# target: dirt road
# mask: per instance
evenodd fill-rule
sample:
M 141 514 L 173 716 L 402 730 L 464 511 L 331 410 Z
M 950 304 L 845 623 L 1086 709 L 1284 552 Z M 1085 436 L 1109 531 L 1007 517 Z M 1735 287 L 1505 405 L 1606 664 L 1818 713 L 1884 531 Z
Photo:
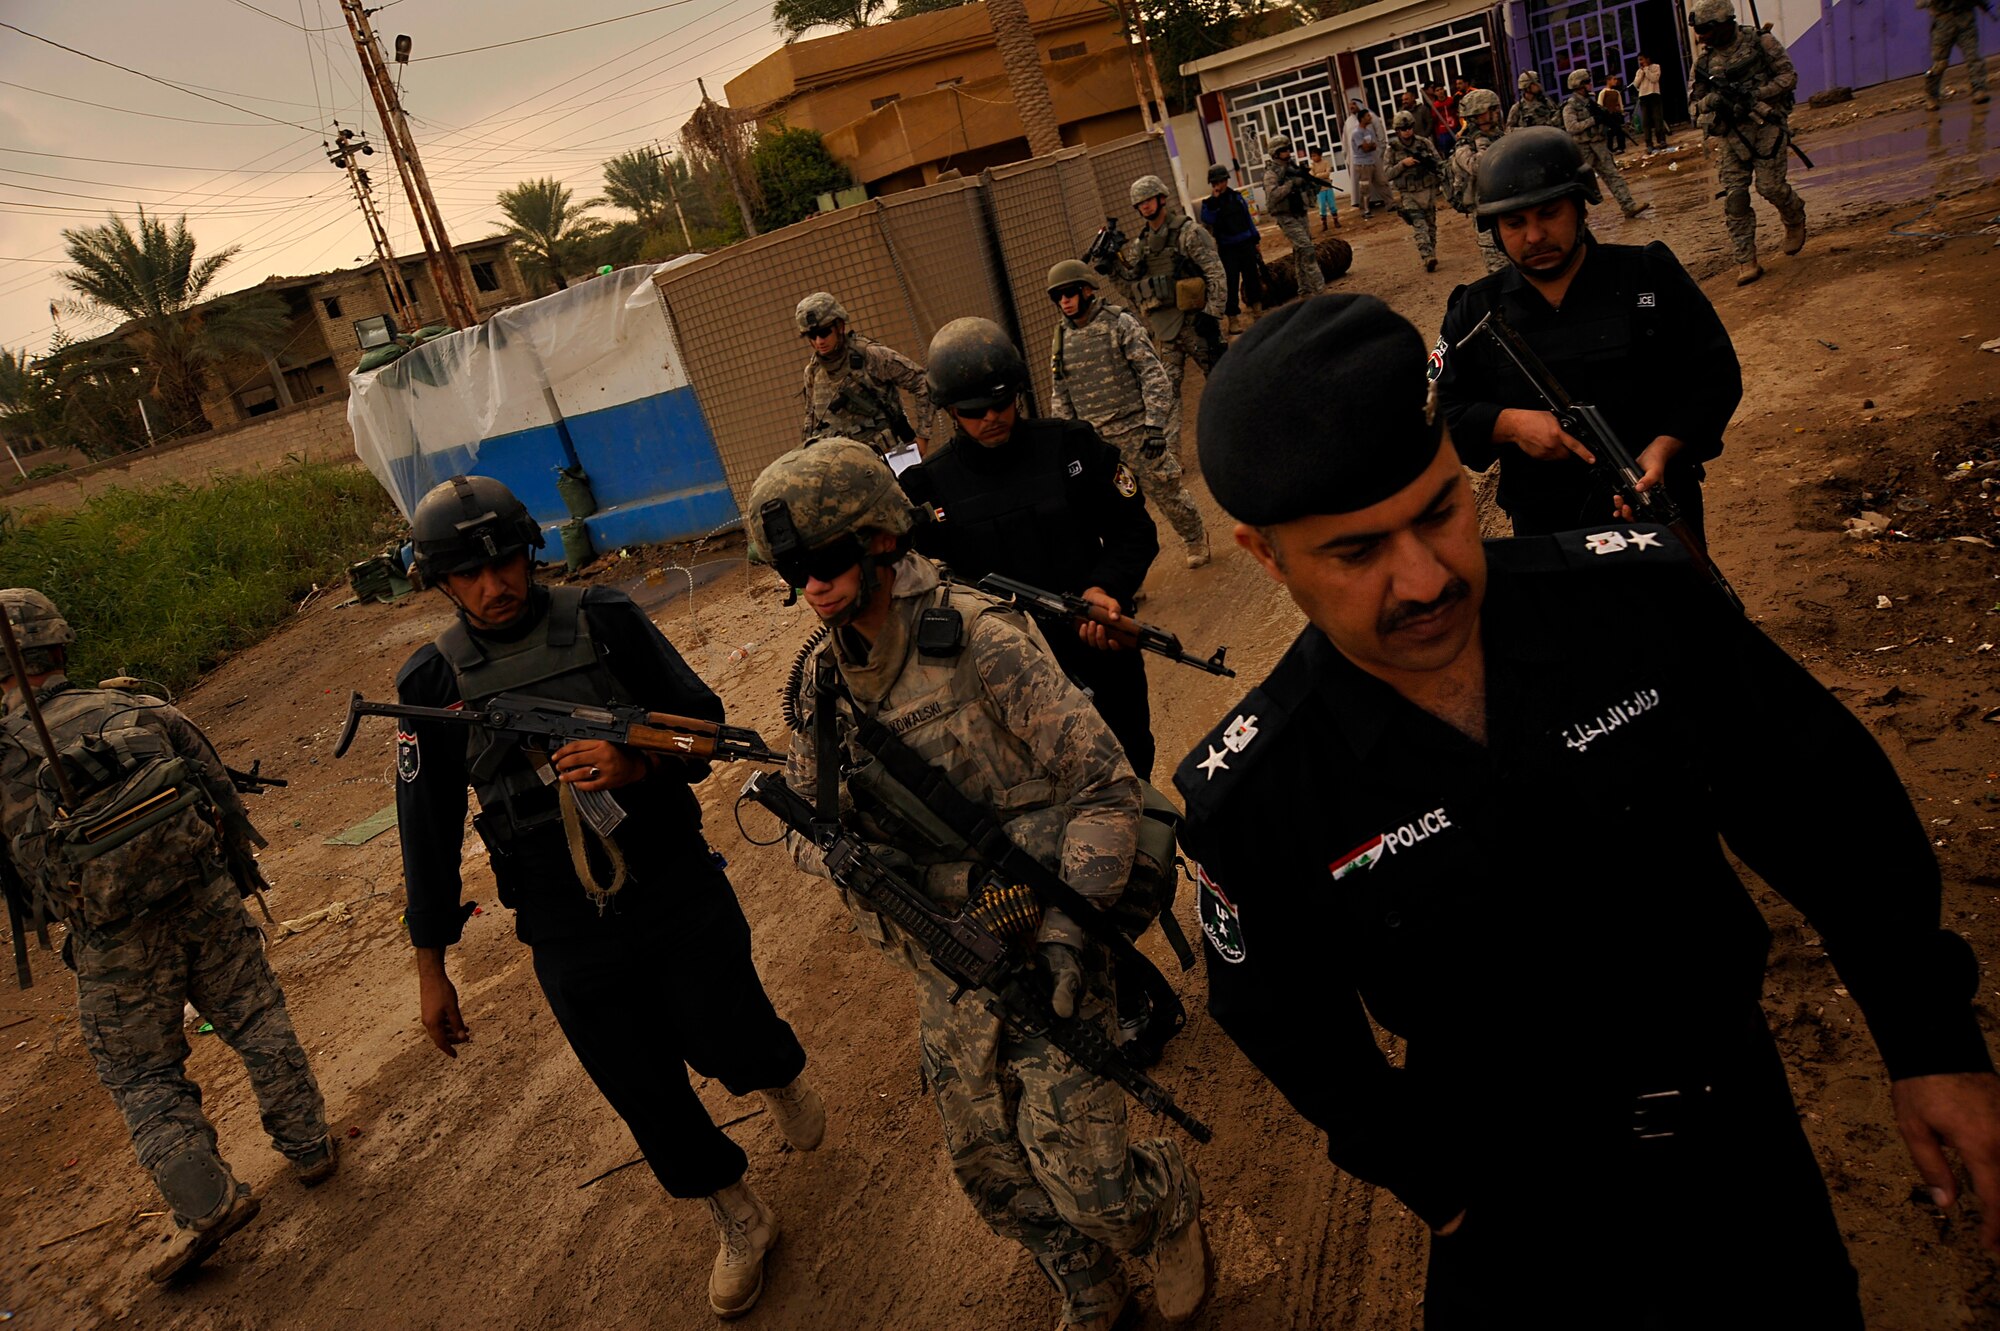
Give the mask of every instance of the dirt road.
M 396 664 L 445 623 L 436 599 L 336 609 L 328 598 L 266 643 L 224 665 L 184 702 L 238 766 L 255 756 L 293 784 L 256 802 L 280 919 L 343 902 L 347 916 L 277 943 L 272 953 L 348 1154 L 338 1180 L 306 1195 L 261 1139 L 241 1065 L 211 1037 L 194 1036 L 193 1066 L 238 1173 L 269 1190 L 263 1215 L 190 1287 L 161 1293 L 142 1280 L 158 1203 L 79 1044 L 68 976 L 43 953 L 34 990 L 1 995 L 0 1091 L 0 1303 L 22 1327 L 264 1328 L 702 1327 L 713 1233 L 704 1207 L 667 1200 L 643 1167 L 589 1182 L 637 1153 L 555 1030 L 470 837 L 467 894 L 483 904 L 452 959 L 474 1040 L 454 1063 L 436 1055 L 417 1028 L 393 830 L 358 847 L 323 844 L 390 803 L 390 732 L 370 731 L 342 763 L 330 758 L 349 688 L 386 696 Z M 1821 173 L 1798 173 L 1816 228 L 1806 251 L 1748 289 L 1707 281 L 1744 360 L 1748 395 L 1708 486 L 1714 549 L 1760 622 L 1867 720 L 1907 780 L 1947 871 L 1946 918 L 1969 935 L 1989 967 L 1982 1013 L 2000 992 L 2000 732 L 1993 688 L 2000 624 L 1998 359 L 1976 349 L 2000 329 L 2000 255 L 1992 241 L 1891 234 L 1975 231 L 2000 211 L 1983 124 L 1950 103 L 1934 146 L 1901 84 L 1800 121 Z M 743 773 L 723 770 L 701 789 L 710 838 L 727 856 L 775 1002 L 801 1032 L 832 1117 L 824 1148 L 795 1156 L 760 1116 L 732 1128 L 787 1229 L 751 1327 L 1038 1329 L 1054 1324 L 1056 1301 L 1022 1253 L 983 1230 L 947 1176 L 934 1111 L 918 1086 L 910 986 L 851 932 L 831 892 L 738 836 L 730 807 Z M 1192 1153 L 1202 1174 L 1221 1278 L 1207 1328 L 1403 1328 L 1421 1322 L 1422 1228 L 1394 1199 L 1334 1173 L 1317 1141 L 1201 1014 L 1199 972 L 1183 981 L 1195 1018 L 1158 1073 L 1219 1134 Z M 1996 1324 L 2000 1287 L 1967 1222 L 1917 1204 L 1873 1049 L 1812 932 L 1780 902 L 1766 899 L 1777 937 L 1766 1000 L 1861 1275 L 1871 1326 L 1896 1331 Z M 631 582 L 738 721 L 779 737 L 778 686 L 810 619 L 727 550 L 706 551 L 698 576 L 667 570 L 655 550 L 600 573 Z M 1300 618 L 1248 558 L 1232 548 L 1193 574 L 1161 561 L 1145 612 L 1202 649 L 1225 641 L 1244 678 L 1234 683 L 1171 667 L 1152 671 L 1163 770 L 1279 656 Z M 1425 276 L 1399 220 L 1348 225 L 1357 260 L 1341 288 L 1381 293 L 1423 328 L 1435 328 L 1451 287 L 1479 271 L 1467 224 L 1446 215 L 1439 274 Z M 1687 149 L 1634 172 L 1649 218 L 1603 223 L 1606 240 L 1664 239 L 1704 278 L 1727 266 L 1710 169 Z M 1851 539 L 1842 523 L 1863 510 L 1885 515 L 1887 535 Z M 718 1121 L 755 1108 L 703 1086 Z M 1776 219 L 1759 203 L 1769 252 Z

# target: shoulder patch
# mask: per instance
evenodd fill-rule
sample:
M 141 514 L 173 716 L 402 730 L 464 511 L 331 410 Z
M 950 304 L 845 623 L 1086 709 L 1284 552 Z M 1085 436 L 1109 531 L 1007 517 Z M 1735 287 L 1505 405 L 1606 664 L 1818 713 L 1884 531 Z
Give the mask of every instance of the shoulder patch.
M 1227 799 L 1231 787 L 1260 756 L 1273 746 L 1273 736 L 1287 721 L 1287 711 L 1260 687 L 1244 698 L 1179 764 L 1174 780 L 1192 815 L 1200 807 L 1211 810 Z
M 1240 915 L 1235 905 L 1200 864 L 1190 860 L 1198 885 L 1198 913 L 1203 933 L 1210 945 L 1222 960 L 1231 964 L 1241 963 L 1246 956 Z
M 1433 383 L 1441 377 L 1450 347 L 1449 340 L 1441 334 L 1427 359 L 1427 379 Z
M 1114 474 L 1114 485 L 1118 493 L 1125 498 L 1130 499 L 1136 498 L 1139 493 L 1139 484 L 1127 465 L 1122 461 L 1117 464 Z
M 405 783 L 415 781 L 421 770 L 421 758 L 419 741 L 416 734 L 399 728 L 396 737 L 396 766 L 399 779 Z

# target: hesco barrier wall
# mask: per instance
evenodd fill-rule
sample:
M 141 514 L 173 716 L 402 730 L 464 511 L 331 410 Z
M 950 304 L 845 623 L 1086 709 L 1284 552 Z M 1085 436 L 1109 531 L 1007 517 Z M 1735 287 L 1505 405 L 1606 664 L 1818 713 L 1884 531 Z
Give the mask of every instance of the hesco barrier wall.
M 1060 259 L 1079 256 L 1108 214 L 1132 235 L 1141 223 L 1129 202 L 1130 181 L 1148 172 L 1170 178 L 1161 138 L 1143 134 L 989 170 L 978 179 L 945 182 L 826 214 L 657 275 L 677 347 L 740 509 L 762 467 L 800 442 L 803 408 L 800 390 L 808 350 L 791 319 L 798 300 L 816 289 L 834 292 L 850 314 L 852 327 L 923 362 L 930 339 L 943 324 L 965 315 L 992 318 L 1020 342 L 1031 371 L 1034 402 L 1045 409 L 1049 399 L 1049 356 L 1056 315 L 1045 291 L 1047 270 Z M 920 430 L 927 410 L 910 416 Z

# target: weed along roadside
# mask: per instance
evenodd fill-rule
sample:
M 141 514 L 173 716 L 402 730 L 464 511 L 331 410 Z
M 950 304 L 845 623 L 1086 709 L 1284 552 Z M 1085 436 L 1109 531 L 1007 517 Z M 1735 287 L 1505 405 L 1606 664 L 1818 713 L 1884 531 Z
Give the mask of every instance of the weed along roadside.
M 90 627 L 79 644 L 72 675 L 85 681 L 130 671 L 180 690 L 226 654 L 253 644 L 284 618 L 315 583 L 326 585 L 394 534 L 394 511 L 373 478 L 354 465 L 308 462 L 254 475 L 216 477 L 206 485 L 106 491 L 73 512 L 10 521 L 0 527 L 0 584 L 43 588 L 78 624 Z

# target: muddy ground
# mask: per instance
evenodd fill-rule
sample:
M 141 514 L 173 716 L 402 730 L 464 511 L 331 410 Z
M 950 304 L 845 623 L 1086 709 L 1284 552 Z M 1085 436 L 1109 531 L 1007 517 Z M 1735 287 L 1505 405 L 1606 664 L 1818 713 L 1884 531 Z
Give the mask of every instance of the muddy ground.
M 41 952 L 37 987 L 0 1003 L 0 1305 L 25 1327 L 251 1328 L 709 1327 L 703 1284 L 715 1243 L 705 1208 L 667 1199 L 643 1167 L 595 1179 L 636 1152 L 556 1031 L 470 837 L 467 895 L 483 904 L 451 960 L 475 1039 L 455 1062 L 439 1057 L 418 1028 L 393 830 L 359 847 L 324 843 L 390 803 L 390 731 L 371 729 L 344 762 L 330 758 L 349 688 L 387 696 L 395 666 L 445 622 L 435 599 L 343 607 L 327 596 L 264 644 L 224 664 L 183 702 L 238 766 L 255 756 L 293 784 L 255 801 L 280 920 L 342 902 L 341 916 L 278 942 L 271 951 L 347 1152 L 339 1178 L 307 1195 L 262 1140 L 241 1064 L 211 1037 L 194 1035 L 192 1065 L 237 1172 L 268 1191 L 263 1217 L 188 1287 L 160 1292 L 141 1276 L 163 1221 L 79 1042 L 68 976 Z M 1931 134 L 1907 83 L 1799 119 L 1819 171 L 1799 172 L 1815 231 L 1801 257 L 1775 256 L 1776 219 L 1759 203 L 1769 277 L 1742 291 L 1732 286 L 1710 171 L 1688 135 L 1632 173 L 1654 213 L 1634 224 L 1601 213 L 1606 240 L 1666 239 L 1706 283 L 1744 359 L 1747 396 L 1708 486 L 1714 550 L 1758 620 L 1865 719 L 1904 774 L 1946 868 L 1946 919 L 1971 937 L 1989 970 L 1980 1009 L 1989 1026 L 2000 992 L 2000 731 L 1993 684 L 2000 631 L 2000 359 L 1977 348 L 2000 331 L 2000 252 L 1982 228 L 2000 212 L 1984 120 L 1954 98 Z M 728 856 L 770 991 L 806 1042 L 832 1121 L 821 1151 L 791 1154 L 761 1116 L 732 1127 L 786 1229 L 751 1327 L 1047 1328 L 1057 1304 L 1022 1252 L 986 1233 L 948 1179 L 934 1111 L 918 1085 L 909 984 L 850 932 L 830 890 L 738 836 L 729 809 L 744 772 L 722 770 L 701 789 L 711 840 Z M 1421 1324 L 1422 1226 L 1392 1198 L 1333 1172 L 1318 1141 L 1200 1012 L 1200 972 L 1181 979 L 1195 1018 L 1158 1073 L 1219 1135 L 1190 1151 L 1202 1175 L 1221 1281 L 1202 1328 L 1402 1328 Z M 1874 1050 L 1809 927 L 1764 892 L 1777 937 L 1766 1000 L 1861 1277 L 1871 1327 L 1907 1331 L 2000 1323 L 2000 1287 L 1969 1222 L 1917 1203 Z M 778 683 L 811 622 L 729 549 L 637 553 L 596 573 L 633 587 L 739 721 L 779 737 Z M 1233 683 L 1169 666 L 1152 669 L 1163 771 L 1279 656 L 1300 618 L 1245 554 L 1219 544 L 1216 564 L 1192 574 L 1162 559 L 1144 612 L 1202 650 L 1225 641 L 1244 678 Z M 1447 214 L 1438 275 L 1423 274 L 1400 221 L 1348 219 L 1357 261 L 1341 288 L 1375 291 L 1430 329 L 1452 287 L 1479 272 L 1468 225 Z M 701 1090 L 719 1122 L 755 1109 L 706 1083 Z M 1882 535 L 1849 537 L 1843 524 L 1863 511 L 1881 515 Z

